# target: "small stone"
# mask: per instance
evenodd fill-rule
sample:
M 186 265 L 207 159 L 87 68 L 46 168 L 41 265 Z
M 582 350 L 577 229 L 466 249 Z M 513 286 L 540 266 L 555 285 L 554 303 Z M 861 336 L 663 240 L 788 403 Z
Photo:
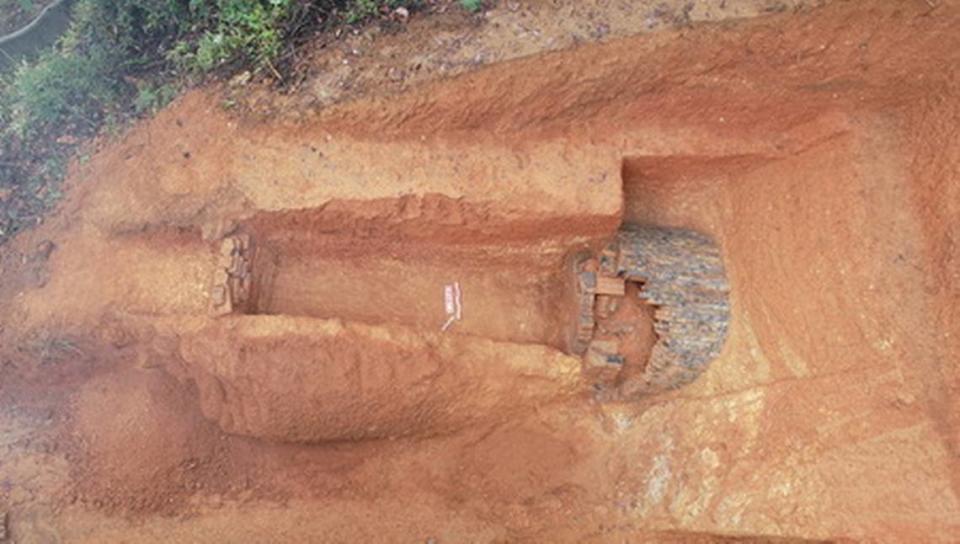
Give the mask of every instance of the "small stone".
M 249 293 L 241 281 L 237 280 L 232 280 L 231 289 L 232 296 L 231 298 L 235 303 L 241 304 L 247 300 Z
M 406 22 L 409 18 L 410 14 L 407 8 L 399 7 L 394 10 L 393 14 L 396 19 L 402 22 Z
M 220 251 L 220 255 L 224 257 L 232 257 L 235 247 L 235 241 L 231 238 L 227 238 L 222 241 Z
M 248 249 L 250 245 L 250 235 L 243 233 L 236 235 L 232 237 L 236 242 L 237 248 L 243 251 Z
M 403 70 L 396 67 L 391 67 L 387 73 L 388 77 L 393 81 L 399 82 L 403 80 L 405 76 Z
M 232 277 L 242 277 L 246 274 L 248 267 L 247 261 L 242 258 L 238 257 L 231 264 L 231 266 L 228 271 Z
M 597 283 L 597 275 L 593 272 L 581 272 L 579 276 L 580 284 L 582 289 L 592 291 L 596 287 Z
M 45 260 L 49 258 L 52 253 L 56 248 L 56 244 L 50 240 L 46 240 L 41 242 L 36 246 L 34 255 L 33 256 L 34 260 Z
M 251 80 L 252 76 L 251 71 L 244 71 L 233 78 L 229 83 L 233 86 L 242 86 L 247 84 Z
M 625 358 L 621 355 L 617 354 L 610 354 L 612 355 L 607 355 L 606 359 L 606 363 L 616 365 L 622 366 L 625 362 Z
M 220 306 L 226 303 L 227 297 L 227 289 L 222 285 L 216 285 L 211 291 L 211 298 L 214 305 Z
M 212 285 L 225 285 L 229 279 L 228 269 L 224 267 L 216 267 L 213 273 Z
M 908 406 L 913 405 L 916 401 L 916 397 L 908 392 L 900 391 L 902 392 L 898 392 L 896 396 L 897 404 L 901 406 Z

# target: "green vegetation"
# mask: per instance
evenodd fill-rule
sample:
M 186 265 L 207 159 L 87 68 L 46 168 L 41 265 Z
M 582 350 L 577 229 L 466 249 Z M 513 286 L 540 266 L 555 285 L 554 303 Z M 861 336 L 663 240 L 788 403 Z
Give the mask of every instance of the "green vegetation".
M 270 65 L 280 52 L 287 21 L 295 7 L 291 0 L 271 0 L 264 2 L 257 0 L 218 0 L 215 5 L 215 16 L 211 14 L 211 6 L 198 3 L 191 3 L 195 8 L 189 16 L 206 27 L 197 40 L 179 40 L 169 55 L 181 68 L 201 72 L 208 72 L 222 65 L 238 59 L 259 67 Z
M 98 129 L 109 106 L 119 98 L 118 89 L 95 76 L 110 73 L 109 58 L 99 50 L 94 50 L 85 55 L 74 53 L 62 55 L 50 53 L 46 54 L 33 66 L 24 65 L 17 70 L 8 89 L 10 105 L 5 136 L 12 138 L 31 139 L 66 130 L 75 134 L 92 132 Z
M 470 12 L 476 13 L 483 9 L 483 0 L 459 0 L 460 5 L 466 10 Z
M 138 115 L 150 115 L 172 100 L 183 85 L 208 77 L 218 77 L 241 69 L 269 74 L 280 83 L 290 63 L 285 60 L 296 45 L 312 33 L 344 25 L 354 25 L 388 15 L 397 8 L 417 9 L 422 0 L 75 0 L 72 24 L 55 49 L 0 73 L 0 243 L 19 230 L 37 222 L 60 197 L 59 185 L 68 161 L 83 140 Z M 28 8 L 32 10 L 47 0 L 0 0 L 0 19 Z

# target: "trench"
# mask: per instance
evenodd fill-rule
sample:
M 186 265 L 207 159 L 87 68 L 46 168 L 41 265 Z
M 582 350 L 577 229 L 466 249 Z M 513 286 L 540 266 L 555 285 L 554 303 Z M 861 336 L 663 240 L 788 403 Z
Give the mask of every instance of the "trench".
M 471 264 L 467 255 L 455 248 L 436 247 L 431 263 L 411 263 L 389 257 L 367 256 L 344 258 L 321 255 L 297 255 L 282 244 L 259 248 L 255 268 L 264 271 L 254 274 L 262 289 L 249 313 L 275 315 L 279 314 L 325 318 L 336 318 L 373 324 L 395 323 L 426 331 L 440 331 L 448 318 L 445 305 L 445 288 L 457 284 L 461 293 L 462 319 L 451 326 L 452 331 L 500 340 L 525 343 L 542 343 L 559 347 L 561 336 L 557 334 L 556 312 L 561 281 L 556 272 L 532 269 L 519 259 L 516 264 L 482 268 Z
M 623 229 L 657 227 L 652 219 L 636 213 L 629 222 L 618 216 L 619 228 L 602 239 L 594 232 L 577 230 L 583 218 L 544 221 L 504 211 L 494 214 L 482 203 L 471 203 L 436 195 L 333 202 L 311 209 L 258 212 L 240 224 L 234 240 L 224 240 L 229 247 L 243 246 L 242 256 L 217 268 L 242 269 L 241 276 L 214 282 L 214 291 L 231 293 L 228 313 L 332 319 L 374 325 L 399 325 L 418 332 L 451 332 L 511 343 L 544 345 L 586 357 L 589 378 L 599 382 L 650 381 L 644 374 L 655 344 L 670 345 L 707 341 L 699 337 L 706 322 L 686 332 L 698 338 L 665 338 L 671 318 L 658 318 L 642 277 L 621 272 L 619 278 L 601 272 L 570 269 L 577 255 L 595 255 L 588 259 L 594 267 L 603 247 L 621 247 Z M 635 239 L 618 259 L 669 259 L 670 275 L 687 273 L 697 283 L 701 255 L 684 252 L 668 255 L 642 254 L 661 246 L 651 239 Z M 632 174 L 625 176 L 616 187 L 627 199 L 626 211 L 649 197 Z M 586 291 L 580 282 L 581 271 L 613 283 L 616 294 Z M 679 316 L 694 303 L 677 302 L 671 310 L 677 331 L 684 321 Z M 721 344 L 725 336 L 727 316 L 718 314 L 722 330 L 716 331 Z M 678 234 L 660 230 L 658 235 L 667 235 L 673 244 Z M 593 340 L 581 346 L 576 338 L 585 334 Z M 688 363 L 697 367 L 693 380 L 707 361 Z M 678 284 L 673 295 L 685 297 Z M 594 324 L 581 330 L 584 318 Z M 625 160 L 624 173 L 631 173 Z
M 572 319 L 571 280 L 565 266 L 568 240 L 549 225 L 520 224 L 509 219 L 484 217 L 449 224 L 430 215 L 412 220 L 383 220 L 364 216 L 367 203 L 360 202 L 354 212 L 341 206 L 333 221 L 326 210 L 301 210 L 293 220 L 290 212 L 260 213 L 239 227 L 252 243 L 250 300 L 238 311 L 251 315 L 282 315 L 341 320 L 375 325 L 394 324 L 425 332 L 445 331 L 516 343 L 545 345 L 566 350 L 567 334 Z M 457 319 L 448 314 L 451 291 L 456 291 Z

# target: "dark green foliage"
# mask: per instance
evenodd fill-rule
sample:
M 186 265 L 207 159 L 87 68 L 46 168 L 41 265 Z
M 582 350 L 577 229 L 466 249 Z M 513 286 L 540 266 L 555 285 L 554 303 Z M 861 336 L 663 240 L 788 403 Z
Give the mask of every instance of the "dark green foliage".
M 22 65 L 17 69 L 8 90 L 10 103 L 9 124 L 5 131 L 5 136 L 29 139 L 51 135 L 57 132 L 90 133 L 98 130 L 105 114 L 120 96 L 120 92 L 112 80 L 113 70 L 109 56 L 98 48 L 85 54 L 74 52 L 59 54 L 47 53 L 35 65 Z
M 152 114 L 160 110 L 175 98 L 179 91 L 175 85 L 169 84 L 145 84 L 139 88 L 133 103 L 134 111 L 138 114 Z
M 191 14 L 196 25 L 205 28 L 198 38 L 179 41 L 169 56 L 182 68 L 199 72 L 208 72 L 222 65 L 239 60 L 256 67 L 268 66 L 280 52 L 286 32 L 286 23 L 294 10 L 292 0 L 219 0 L 215 3 L 195 1 L 191 2 Z
M 478 12 L 483 9 L 483 0 L 459 0 L 460 5 L 466 10 L 474 13 Z

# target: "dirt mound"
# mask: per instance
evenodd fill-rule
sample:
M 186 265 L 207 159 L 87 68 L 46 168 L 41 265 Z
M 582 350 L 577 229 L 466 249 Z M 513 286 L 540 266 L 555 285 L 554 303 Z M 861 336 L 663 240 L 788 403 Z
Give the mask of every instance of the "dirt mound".
M 527 407 L 558 401 L 579 390 L 579 360 L 540 346 L 521 346 L 462 336 L 443 338 L 435 334 L 417 334 L 399 327 L 378 327 L 276 316 L 245 316 L 220 319 L 195 331 L 181 331 L 180 355 L 184 363 L 173 371 L 198 386 L 203 412 L 227 431 L 276 440 L 310 442 L 447 433 L 482 421 L 501 420 Z
M 199 491 L 214 493 L 222 490 L 229 481 L 222 460 L 223 448 L 218 430 L 201 417 L 195 406 L 195 399 L 174 380 L 162 372 L 130 370 L 106 375 L 86 383 L 75 398 L 73 433 L 80 440 L 82 463 L 75 475 L 77 499 L 94 507 L 114 511 L 174 512 L 183 506 L 184 500 Z

